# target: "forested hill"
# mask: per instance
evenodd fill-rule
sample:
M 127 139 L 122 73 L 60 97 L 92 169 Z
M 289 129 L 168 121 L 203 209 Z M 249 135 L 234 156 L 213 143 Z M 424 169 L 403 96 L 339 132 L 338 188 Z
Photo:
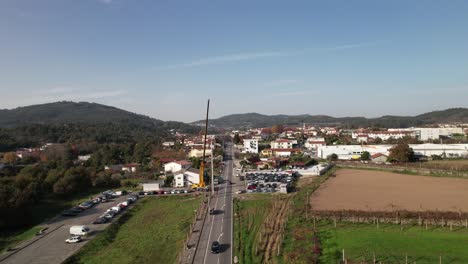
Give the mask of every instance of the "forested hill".
M 166 122 L 112 107 L 94 103 L 57 102 L 53 103 L 23 107 L 10 110 L 0 110 L 0 152 L 18 147 L 24 147 L 48 142 L 61 143 L 87 142 L 106 143 L 128 143 L 141 141 L 156 140 L 169 136 L 171 132 L 176 131 L 191 133 L 199 132 L 199 128 L 185 123 L 172 121 Z
M 328 124 L 339 125 L 343 127 L 355 128 L 360 127 L 381 127 L 385 128 L 396 127 L 405 127 L 425 125 L 450 122 L 461 122 L 468 123 L 468 108 L 452 108 L 441 111 L 436 111 L 414 116 L 384 116 L 377 118 L 353 117 L 333 117 L 325 115 L 264 115 L 256 113 L 237 114 L 225 116 L 217 119 L 210 120 L 211 126 L 222 128 L 234 128 L 251 127 L 255 128 L 262 127 L 267 127 L 275 125 L 300 125 L 304 123 L 309 124 Z M 198 124 L 203 121 L 197 121 L 192 124 Z
M 160 120 L 133 113 L 114 107 L 93 103 L 82 102 L 78 103 L 74 102 L 57 102 L 52 103 L 28 106 L 9 110 L 0 110 L 0 127 L 9 127 L 27 124 L 53 124 L 76 123 L 127 123 L 144 125 L 149 126 L 154 125 L 161 126 L 165 126 L 165 122 Z M 170 124 L 183 127 L 188 125 L 178 122 L 170 122 Z

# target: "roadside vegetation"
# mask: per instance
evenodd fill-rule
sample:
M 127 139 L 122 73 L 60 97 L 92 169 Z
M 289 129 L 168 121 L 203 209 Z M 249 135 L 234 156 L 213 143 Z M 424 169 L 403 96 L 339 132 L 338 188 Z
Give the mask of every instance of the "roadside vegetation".
M 139 202 L 131 209 L 115 222 L 111 224 L 108 228 L 98 235 L 74 255 L 64 262 L 66 263 L 127 263 L 176 263 L 179 252 L 183 247 L 183 242 L 186 237 L 192 220 L 194 216 L 194 212 L 198 207 L 201 201 L 201 197 L 185 196 L 172 196 L 168 197 L 157 197 L 159 198 L 148 197 Z
M 407 263 L 439 263 L 440 257 L 442 258 L 442 263 L 468 263 L 468 252 L 465 247 L 468 245 L 468 230 L 464 228 L 459 228 L 452 231 L 447 227 L 432 227 L 428 230 L 420 226 L 407 226 L 402 230 L 399 225 L 389 224 L 380 224 L 378 229 L 374 224 L 366 224 L 338 223 L 336 229 L 332 221 L 321 221 L 317 223 L 318 235 L 321 245 L 320 263 L 336 263 L 342 260 L 343 248 L 345 253 L 345 258 L 350 262 L 355 263 L 362 262 L 371 264 L 375 257 L 376 262 L 391 263 L 405 263 L 407 257 Z
M 234 208 L 235 214 L 234 219 L 234 255 L 239 258 L 239 263 L 261 263 L 261 257 L 258 253 L 258 243 L 259 237 L 258 235 L 262 225 L 265 221 L 272 207 L 273 200 L 271 195 L 254 194 L 256 195 L 252 195 L 244 196 L 240 199 L 234 199 Z

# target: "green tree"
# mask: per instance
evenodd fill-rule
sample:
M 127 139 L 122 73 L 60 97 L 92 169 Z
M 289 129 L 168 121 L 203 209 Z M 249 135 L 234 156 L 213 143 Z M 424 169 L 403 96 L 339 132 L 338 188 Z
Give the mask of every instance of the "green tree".
M 391 162 L 403 162 L 414 161 L 414 152 L 412 148 L 410 148 L 408 144 L 404 143 L 399 143 L 390 149 L 389 152 L 388 160 Z
M 240 137 L 238 133 L 237 132 L 234 136 L 233 141 L 235 145 L 236 143 L 236 145 L 240 143 L 241 141 Z
M 334 161 L 338 160 L 338 155 L 334 153 L 330 155 L 326 158 L 331 161 Z
M 368 151 L 364 151 L 361 155 L 361 160 L 370 160 L 370 153 Z

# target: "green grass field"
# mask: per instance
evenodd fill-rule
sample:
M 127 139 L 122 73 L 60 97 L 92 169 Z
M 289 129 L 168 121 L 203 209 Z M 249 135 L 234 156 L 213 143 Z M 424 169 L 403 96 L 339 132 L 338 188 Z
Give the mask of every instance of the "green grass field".
M 255 246 L 258 239 L 258 233 L 268 214 L 271 207 L 272 197 L 271 195 L 259 194 L 249 194 L 246 198 L 241 200 L 237 199 L 234 204 L 235 212 L 236 215 L 234 219 L 234 255 L 239 257 L 239 263 L 243 263 L 247 264 L 252 263 L 260 263 L 260 256 L 255 254 Z
M 195 211 L 198 207 L 201 201 L 201 197 L 173 196 L 168 197 L 148 197 L 141 200 L 131 209 L 103 232 L 87 244 L 77 253 L 64 263 L 160 263 L 175 263 L 178 255 L 183 247 L 183 243 L 195 214 Z
M 320 263 L 337 263 L 341 258 L 343 248 L 345 251 L 345 257 L 352 262 L 359 262 L 363 261 L 372 262 L 374 253 L 377 261 L 381 261 L 385 263 L 404 263 L 406 254 L 408 257 L 408 263 L 438 263 L 440 255 L 444 263 L 468 263 L 468 230 L 464 228 L 460 228 L 452 232 L 447 228 L 433 227 L 426 231 L 424 227 L 415 226 L 405 227 L 402 232 L 399 225 L 379 225 L 378 230 L 375 225 L 369 224 L 361 224 L 339 223 L 336 229 L 332 223 L 323 221 L 318 224 L 318 226 L 322 248 L 322 254 L 320 258 Z

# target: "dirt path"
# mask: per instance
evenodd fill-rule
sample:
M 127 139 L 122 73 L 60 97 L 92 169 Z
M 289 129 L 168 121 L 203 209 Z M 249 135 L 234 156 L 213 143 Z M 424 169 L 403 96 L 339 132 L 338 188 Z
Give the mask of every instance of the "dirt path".
M 273 256 L 278 252 L 280 246 L 284 231 L 287 216 L 290 205 L 290 197 L 278 197 L 273 203 L 273 207 L 262 226 L 259 235 L 259 247 L 263 252 L 263 256 L 262 263 L 272 263 Z

